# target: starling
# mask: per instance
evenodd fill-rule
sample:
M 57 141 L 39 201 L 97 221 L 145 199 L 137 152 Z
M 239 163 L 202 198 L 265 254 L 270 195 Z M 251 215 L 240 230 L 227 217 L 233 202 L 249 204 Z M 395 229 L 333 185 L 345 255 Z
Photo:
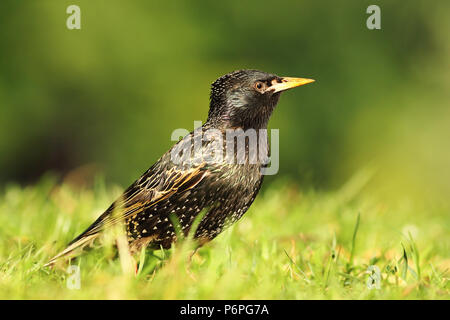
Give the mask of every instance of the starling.
M 278 101 L 282 91 L 315 81 L 310 79 L 282 77 L 256 70 L 238 70 L 220 77 L 211 85 L 210 106 L 207 121 L 178 142 L 136 181 L 91 225 L 80 235 L 68 244 L 67 248 L 50 260 L 47 265 L 51 265 L 59 258 L 73 253 L 77 249 L 82 248 L 91 243 L 107 228 L 120 223 L 124 224 L 131 253 L 138 252 L 142 247 L 169 248 L 180 234 L 188 235 L 195 220 L 197 228 L 193 232 L 193 238 L 201 245 L 213 239 L 228 226 L 240 219 L 252 203 L 259 192 L 263 179 L 262 169 L 267 166 L 269 154 L 267 135 L 261 134 L 267 127 L 268 121 Z M 244 145 L 240 150 L 236 142 L 243 137 Z M 249 132 L 256 132 L 257 139 L 251 139 Z M 227 136 L 230 132 L 234 134 L 231 139 Z

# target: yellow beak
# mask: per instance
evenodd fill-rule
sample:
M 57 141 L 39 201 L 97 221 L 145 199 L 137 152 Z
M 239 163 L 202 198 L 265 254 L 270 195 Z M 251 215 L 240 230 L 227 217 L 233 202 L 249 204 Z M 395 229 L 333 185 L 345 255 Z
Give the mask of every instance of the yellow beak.
M 274 93 L 286 90 L 300 86 L 310 83 L 314 82 L 316 80 L 304 78 L 283 77 L 282 77 L 280 83 L 280 80 L 274 80 L 270 89 L 274 89 Z

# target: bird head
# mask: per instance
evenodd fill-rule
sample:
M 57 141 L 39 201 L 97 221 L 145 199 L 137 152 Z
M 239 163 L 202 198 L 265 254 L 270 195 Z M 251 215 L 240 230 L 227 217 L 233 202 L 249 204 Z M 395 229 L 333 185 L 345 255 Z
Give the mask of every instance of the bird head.
M 208 123 L 217 126 L 246 129 L 251 128 L 258 129 L 265 128 L 282 92 L 289 89 L 313 82 L 315 80 L 302 78 L 282 77 L 256 70 L 239 70 L 225 75 L 216 80 L 211 86 L 210 107 L 208 118 Z

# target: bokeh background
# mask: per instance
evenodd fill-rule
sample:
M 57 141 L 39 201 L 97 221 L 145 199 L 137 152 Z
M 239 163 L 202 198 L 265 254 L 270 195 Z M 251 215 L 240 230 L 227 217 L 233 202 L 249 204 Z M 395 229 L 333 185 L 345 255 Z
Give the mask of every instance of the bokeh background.
M 210 84 L 219 76 L 237 69 L 254 68 L 282 75 L 315 78 L 317 83 L 284 94 L 269 126 L 280 129 L 280 173 L 267 179 L 269 184 L 280 177 L 288 177 L 304 188 L 337 188 L 356 173 L 368 169 L 374 173 L 372 188 L 388 195 L 403 193 L 417 196 L 445 199 L 450 193 L 450 18 L 450 1 L 344 1 L 123 1 L 1 0 L 0 5 L 0 187 L 12 182 L 24 185 L 37 181 L 48 172 L 82 183 L 101 173 L 110 182 L 125 186 L 132 182 L 172 145 L 170 134 L 176 128 L 193 129 L 193 120 L 206 120 Z M 82 30 L 68 30 L 66 9 L 71 3 L 81 6 Z M 368 30 L 366 9 L 371 3 L 381 6 L 382 30 Z

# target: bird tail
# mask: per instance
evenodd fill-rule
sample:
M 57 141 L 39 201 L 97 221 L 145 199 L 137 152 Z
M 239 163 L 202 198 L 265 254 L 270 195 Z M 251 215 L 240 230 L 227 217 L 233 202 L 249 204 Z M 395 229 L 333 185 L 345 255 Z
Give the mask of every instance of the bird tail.
M 99 233 L 89 234 L 91 235 L 85 235 L 85 232 L 78 237 L 73 240 L 67 247 L 67 248 L 62 251 L 56 255 L 45 264 L 44 267 L 50 266 L 54 264 L 57 260 L 61 258 L 69 255 L 75 251 L 75 250 L 80 249 L 80 250 L 93 242 L 99 235 Z

